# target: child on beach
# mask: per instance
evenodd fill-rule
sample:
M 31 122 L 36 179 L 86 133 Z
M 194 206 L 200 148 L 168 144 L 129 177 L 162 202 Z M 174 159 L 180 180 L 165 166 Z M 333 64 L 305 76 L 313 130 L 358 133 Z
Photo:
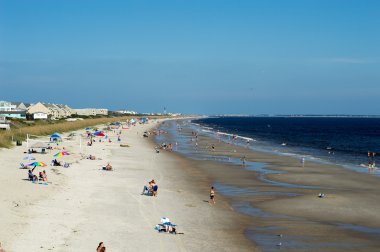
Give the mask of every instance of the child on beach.
M 211 200 L 213 204 L 217 203 L 215 201 L 215 193 L 213 185 L 210 190 L 210 199 L 209 203 L 211 203 Z

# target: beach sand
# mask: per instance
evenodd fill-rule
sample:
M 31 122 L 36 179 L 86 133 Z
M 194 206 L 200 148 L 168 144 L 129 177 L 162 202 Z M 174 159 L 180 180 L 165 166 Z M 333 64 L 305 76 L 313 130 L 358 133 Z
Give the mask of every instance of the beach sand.
M 259 246 L 267 251 L 277 250 L 276 245 L 282 242 L 281 250 L 290 251 L 378 251 L 380 247 L 380 212 L 376 209 L 380 209 L 379 193 L 380 191 L 379 178 L 369 174 L 352 171 L 339 166 L 329 165 L 307 161 L 304 168 L 296 158 L 254 151 L 241 146 L 220 142 L 216 139 L 200 135 L 198 139 L 198 152 L 208 153 L 210 160 L 198 161 L 194 160 L 192 166 L 215 184 L 218 194 L 218 186 L 223 187 L 227 186 L 231 188 L 228 193 L 237 192 L 230 197 L 226 195 L 231 205 L 235 205 L 239 208 L 245 210 L 239 203 L 244 202 L 250 206 L 250 211 L 246 213 L 251 217 L 251 225 L 247 233 Z M 249 170 L 248 166 L 266 165 L 267 170 L 278 171 L 282 173 L 265 175 L 255 170 Z M 227 156 L 238 161 L 234 163 L 218 162 L 218 160 L 226 160 Z M 185 128 L 181 134 L 191 136 L 190 130 Z M 248 164 L 238 163 L 244 155 Z M 326 193 L 326 198 L 317 198 L 318 193 Z M 282 235 L 281 239 L 277 238 L 278 233 Z M 210 148 L 214 145 L 215 149 Z
M 86 155 L 94 155 L 102 160 L 90 160 L 81 158 L 78 140 L 64 141 L 59 147 L 64 147 L 72 154 L 57 159 L 73 163 L 70 168 L 56 167 L 49 166 L 54 154 L 60 150 L 54 150 L 48 154 L 33 154 L 38 161 L 46 162 L 48 167 L 36 167 L 37 171 L 47 170 L 49 185 L 35 184 L 27 181 L 27 170 L 18 169 L 27 148 L 23 146 L 0 150 L 2 169 L 0 179 L 0 207 L 1 211 L 0 226 L 0 239 L 6 251 L 94 251 L 101 240 L 110 251 L 256 251 L 254 244 L 245 237 L 244 232 L 249 218 L 232 210 L 227 201 L 219 200 L 215 206 L 207 204 L 210 181 L 198 170 L 191 167 L 193 163 L 185 159 L 165 152 L 155 153 L 151 139 L 143 138 L 142 133 L 158 124 L 151 123 L 147 125 L 138 125 L 122 132 L 122 142 L 131 147 L 120 147 L 115 135 L 111 136 L 113 143 L 95 143 L 92 147 L 82 146 L 82 153 Z M 174 235 L 157 232 L 154 228 L 163 216 L 167 217 L 178 226 L 178 232 L 185 234 Z M 159 186 L 158 197 L 141 196 L 143 186 L 151 179 L 155 179 Z M 101 168 L 110 161 L 115 171 L 105 171 Z

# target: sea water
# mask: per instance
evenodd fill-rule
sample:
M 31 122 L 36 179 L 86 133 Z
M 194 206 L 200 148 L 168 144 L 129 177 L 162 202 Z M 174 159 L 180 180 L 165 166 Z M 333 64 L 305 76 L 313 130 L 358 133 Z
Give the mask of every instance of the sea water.
M 369 172 L 376 175 L 380 175 L 380 169 L 376 169 L 367 170 L 369 160 L 368 155 L 368 151 L 380 154 L 380 118 L 365 118 L 295 117 L 217 117 L 215 118 L 205 118 L 192 121 L 194 126 L 198 128 L 201 132 L 207 133 L 211 136 L 218 137 L 228 141 L 234 141 L 238 144 L 247 145 L 251 148 L 256 150 L 275 153 L 280 155 L 293 156 L 300 159 L 303 157 L 307 160 L 341 165 L 347 168 L 360 172 Z M 237 136 L 234 140 L 232 136 Z

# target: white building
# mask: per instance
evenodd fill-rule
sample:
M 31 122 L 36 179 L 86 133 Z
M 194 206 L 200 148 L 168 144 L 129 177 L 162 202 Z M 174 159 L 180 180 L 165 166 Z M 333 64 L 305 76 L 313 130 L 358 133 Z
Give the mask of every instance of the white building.
M 134 115 L 138 114 L 138 113 L 134 111 L 124 110 L 117 110 L 119 111 L 115 111 L 120 114 Z
M 13 104 L 12 102 L 0 101 L 0 116 L 9 117 L 11 118 L 26 119 L 26 110 L 20 109 L 19 109 L 17 104 Z
M 106 115 L 108 115 L 108 109 L 103 109 L 89 108 L 86 108 L 82 109 L 73 109 L 74 111 L 77 115 L 86 116 Z
M 44 120 L 48 119 L 48 114 L 43 112 L 37 112 L 33 113 L 33 119 L 42 119 Z
M 6 119 L 6 117 L 2 116 L 0 116 L 0 130 L 8 130 L 10 129 L 10 125 L 8 123 Z

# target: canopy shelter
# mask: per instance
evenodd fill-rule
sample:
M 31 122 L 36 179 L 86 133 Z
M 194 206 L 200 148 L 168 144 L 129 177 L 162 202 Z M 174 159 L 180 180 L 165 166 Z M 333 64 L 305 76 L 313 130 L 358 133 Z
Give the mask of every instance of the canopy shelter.
M 54 134 L 50 136 L 50 141 L 56 142 L 61 141 L 62 141 L 62 137 L 57 133 L 54 133 Z
M 55 140 L 60 139 L 62 138 L 58 133 L 53 133 L 55 134 L 51 135 L 50 139 L 51 138 L 52 140 L 57 139 Z
M 45 154 L 47 149 L 50 149 L 50 145 L 49 143 L 41 142 L 38 142 L 34 143 L 34 144 L 30 146 L 29 153 L 40 153 Z M 36 151 L 35 149 L 41 149 L 40 151 Z
M 50 147 L 51 146 L 47 143 L 43 142 L 38 142 L 34 143 L 32 146 L 31 144 L 31 148 L 39 148 L 46 149 Z

